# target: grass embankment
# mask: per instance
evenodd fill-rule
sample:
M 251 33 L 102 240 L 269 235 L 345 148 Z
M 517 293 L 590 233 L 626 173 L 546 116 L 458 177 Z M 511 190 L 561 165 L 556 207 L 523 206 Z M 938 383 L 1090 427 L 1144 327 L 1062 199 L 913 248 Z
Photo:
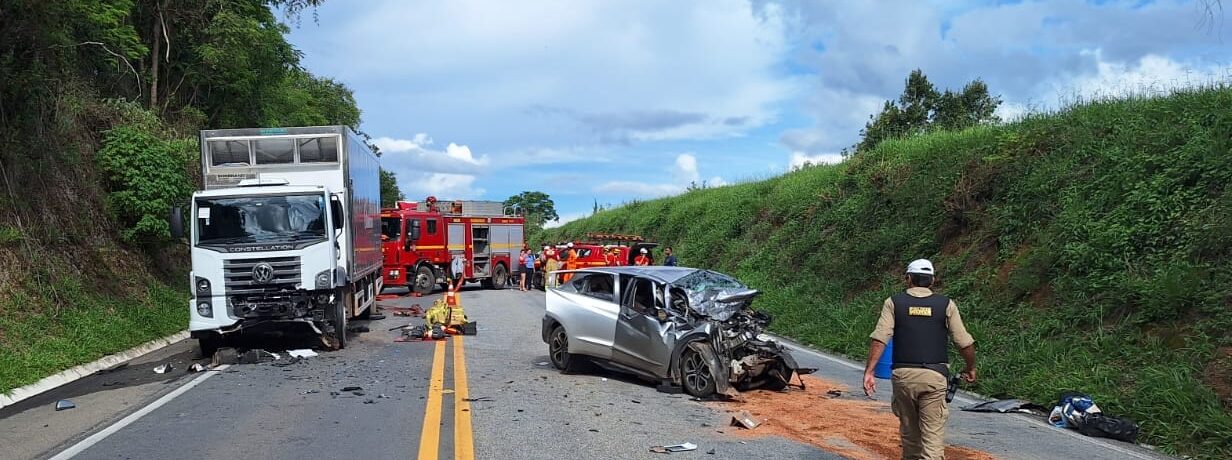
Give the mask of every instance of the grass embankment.
M 1090 392 L 1106 412 L 1135 418 L 1143 427 L 1142 442 L 1160 445 L 1168 452 L 1223 459 L 1232 454 L 1232 208 L 1232 88 L 1186 91 L 1166 97 L 1095 102 L 1005 125 L 931 134 L 884 143 L 839 165 L 814 167 L 763 181 L 691 192 L 677 197 L 631 203 L 538 235 L 540 239 L 576 238 L 591 230 L 639 233 L 674 246 L 684 264 L 727 271 L 766 291 L 756 306 L 777 315 L 772 329 L 820 347 L 862 359 L 882 300 L 900 288 L 904 264 L 917 257 L 932 258 L 940 271 L 941 291 L 955 298 L 977 343 L 981 381 L 972 389 L 985 394 L 1015 396 L 1049 405 L 1064 390 Z

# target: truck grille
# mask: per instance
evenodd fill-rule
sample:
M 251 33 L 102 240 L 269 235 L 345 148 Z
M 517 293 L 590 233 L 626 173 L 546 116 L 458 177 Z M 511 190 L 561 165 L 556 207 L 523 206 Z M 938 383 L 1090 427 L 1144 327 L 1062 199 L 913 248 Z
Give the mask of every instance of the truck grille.
M 295 285 L 301 283 L 300 257 L 279 257 L 273 258 L 228 260 L 224 262 L 225 289 L 227 295 L 263 294 L 295 289 Z M 258 281 L 254 274 L 254 268 L 263 263 L 267 264 L 273 269 L 268 281 Z

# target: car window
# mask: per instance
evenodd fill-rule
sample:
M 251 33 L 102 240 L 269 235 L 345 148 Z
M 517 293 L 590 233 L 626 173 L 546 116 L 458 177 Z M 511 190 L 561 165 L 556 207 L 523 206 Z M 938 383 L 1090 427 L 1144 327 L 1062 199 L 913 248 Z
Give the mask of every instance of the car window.
M 664 308 L 664 303 L 661 290 L 658 285 L 649 279 L 641 278 L 633 278 L 628 284 L 630 292 L 625 297 L 625 305 L 631 310 L 638 313 L 645 314 L 650 312 L 651 307 Z
M 564 292 L 582 293 L 584 290 L 590 276 L 590 274 L 582 273 L 575 273 L 571 280 L 568 282 L 560 285 L 557 289 Z
M 584 295 L 608 301 L 614 301 L 614 284 L 612 275 L 602 274 L 596 274 L 590 276 L 586 285 L 580 292 Z

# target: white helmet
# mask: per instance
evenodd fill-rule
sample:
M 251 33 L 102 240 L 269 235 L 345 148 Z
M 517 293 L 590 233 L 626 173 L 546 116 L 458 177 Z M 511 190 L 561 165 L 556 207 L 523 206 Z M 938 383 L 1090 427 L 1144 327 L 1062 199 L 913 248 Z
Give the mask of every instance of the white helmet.
M 572 242 L 568 242 L 570 243 L 567 243 L 567 247 L 571 248 L 575 246 L 574 245 Z
M 906 273 L 911 274 L 916 274 L 935 275 L 934 268 L 930 260 L 924 259 L 917 259 L 910 263 L 907 268 Z
M 645 248 L 641 248 L 640 253 L 644 254 L 648 253 L 648 250 Z

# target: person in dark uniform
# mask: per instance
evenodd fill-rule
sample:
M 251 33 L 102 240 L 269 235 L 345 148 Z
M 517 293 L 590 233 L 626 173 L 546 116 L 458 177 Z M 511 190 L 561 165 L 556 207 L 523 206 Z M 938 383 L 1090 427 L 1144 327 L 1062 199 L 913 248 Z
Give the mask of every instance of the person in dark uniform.
M 947 297 L 931 292 L 930 287 L 935 283 L 935 273 L 930 260 L 920 259 L 909 263 L 906 273 L 907 289 L 886 299 L 874 332 L 870 336 L 870 350 L 863 383 L 866 395 L 873 396 L 876 388 L 874 369 L 892 336 L 894 340 L 892 367 L 892 411 L 899 419 L 903 459 L 942 459 L 944 455 L 944 426 L 949 414 L 945 399 L 949 377 L 947 334 L 967 364 L 960 376 L 967 382 L 974 382 L 976 378 L 974 340 L 966 330 L 955 303 Z

